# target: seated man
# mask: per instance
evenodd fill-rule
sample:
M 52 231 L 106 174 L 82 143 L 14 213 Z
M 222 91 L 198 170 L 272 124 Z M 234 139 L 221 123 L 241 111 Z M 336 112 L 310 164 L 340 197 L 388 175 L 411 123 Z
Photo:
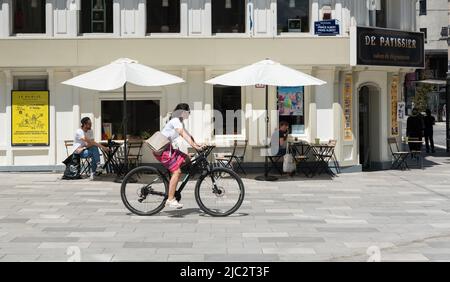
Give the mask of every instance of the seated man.
M 82 158 L 92 158 L 91 167 L 91 172 L 90 177 L 92 181 L 95 175 L 101 174 L 101 170 L 97 171 L 100 163 L 100 158 L 99 147 L 106 151 L 110 149 L 98 143 L 93 140 L 92 123 L 89 117 L 84 117 L 81 121 L 81 128 L 76 131 L 74 138 L 73 149 L 73 153 L 78 155 Z
M 271 147 L 271 151 L 273 155 L 279 156 L 283 156 L 287 153 L 286 148 L 287 150 L 287 140 L 289 133 L 289 123 L 285 121 L 281 121 L 279 125 L 279 129 L 274 132 L 272 136 Z

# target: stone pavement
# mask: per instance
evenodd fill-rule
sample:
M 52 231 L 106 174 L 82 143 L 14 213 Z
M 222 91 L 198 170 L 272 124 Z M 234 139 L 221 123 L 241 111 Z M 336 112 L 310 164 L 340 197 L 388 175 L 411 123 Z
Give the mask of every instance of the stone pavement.
M 366 261 L 370 258 L 385 261 L 450 261 L 450 157 L 429 157 L 425 170 L 395 171 L 343 174 L 332 180 L 323 177 L 315 179 L 286 178 L 274 183 L 257 182 L 252 179 L 244 179 L 247 192 L 245 201 L 238 213 L 227 218 L 211 218 L 200 213 L 193 196 L 193 182 L 185 189 L 183 201 L 185 208 L 180 211 L 164 211 L 157 216 L 141 217 L 130 215 L 121 202 L 118 184 L 105 181 L 61 181 L 60 175 L 52 174 L 5 173 L 0 175 L 0 261 L 66 261 L 70 260 L 93 261 Z

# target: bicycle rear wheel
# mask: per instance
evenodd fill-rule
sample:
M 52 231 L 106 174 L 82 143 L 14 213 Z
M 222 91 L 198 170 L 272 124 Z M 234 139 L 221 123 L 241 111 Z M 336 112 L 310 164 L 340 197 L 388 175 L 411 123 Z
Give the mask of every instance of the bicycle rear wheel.
M 166 179 L 156 168 L 147 166 L 139 167 L 132 170 L 124 177 L 121 187 L 121 197 L 124 204 L 128 210 L 135 214 L 143 216 L 153 215 L 161 211 L 164 207 L 168 193 L 168 184 Z
M 198 205 L 206 214 L 218 217 L 230 215 L 239 209 L 244 199 L 245 190 L 241 178 L 233 171 L 229 169 L 221 167 L 215 167 L 206 176 L 202 176 L 197 182 L 195 190 L 195 197 Z

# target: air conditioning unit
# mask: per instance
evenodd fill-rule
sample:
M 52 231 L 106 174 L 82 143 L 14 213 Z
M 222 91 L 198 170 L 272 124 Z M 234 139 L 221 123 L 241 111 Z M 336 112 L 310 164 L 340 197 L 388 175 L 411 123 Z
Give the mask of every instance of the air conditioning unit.
M 441 36 L 443 39 L 447 39 L 449 36 L 449 26 L 445 27 L 442 27 L 441 32 Z

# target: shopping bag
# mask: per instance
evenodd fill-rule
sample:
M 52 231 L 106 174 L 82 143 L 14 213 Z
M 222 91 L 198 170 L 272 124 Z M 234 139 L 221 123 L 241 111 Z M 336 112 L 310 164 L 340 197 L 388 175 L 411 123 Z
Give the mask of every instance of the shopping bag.
M 290 173 L 294 172 L 296 168 L 292 154 L 287 154 L 284 156 L 283 163 L 283 171 L 286 173 Z

